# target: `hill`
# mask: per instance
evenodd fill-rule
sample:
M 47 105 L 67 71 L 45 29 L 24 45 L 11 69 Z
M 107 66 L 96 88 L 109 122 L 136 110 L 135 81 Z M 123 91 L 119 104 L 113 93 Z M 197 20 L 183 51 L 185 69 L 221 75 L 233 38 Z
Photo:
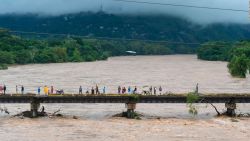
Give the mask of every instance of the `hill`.
M 59 33 L 80 35 L 94 37 L 105 37 L 124 38 L 156 40 L 162 40 L 184 42 L 194 42 L 221 41 L 234 41 L 248 39 L 250 38 L 250 25 L 236 24 L 224 24 L 220 23 L 207 25 L 205 26 L 193 23 L 187 20 L 180 18 L 171 16 L 161 15 L 121 15 L 107 14 L 102 12 L 96 13 L 85 12 L 85 13 L 70 14 L 57 16 L 41 16 L 29 14 L 25 15 L 0 15 L 0 27 L 7 28 L 11 30 L 15 30 L 37 32 Z

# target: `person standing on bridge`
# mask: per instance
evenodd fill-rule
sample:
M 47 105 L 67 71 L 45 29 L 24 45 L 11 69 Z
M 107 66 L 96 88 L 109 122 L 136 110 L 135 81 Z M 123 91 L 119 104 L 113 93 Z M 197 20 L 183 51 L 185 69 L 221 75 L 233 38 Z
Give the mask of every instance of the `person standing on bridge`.
M 162 87 L 160 85 L 159 89 L 159 93 L 161 96 L 162 92 Z
M 16 84 L 16 94 L 18 94 L 18 86 Z
M 82 94 L 82 86 L 80 86 L 79 89 L 79 94 Z
M 133 91 L 133 94 L 136 94 L 137 92 L 137 88 L 136 85 Z
M 89 92 L 89 88 L 87 88 L 86 93 L 88 96 Z
M 154 95 L 156 95 L 156 91 L 157 91 L 156 87 L 154 87 Z
M 100 94 L 99 88 L 97 84 L 96 87 L 96 95 Z
M 106 87 L 104 85 L 103 90 L 103 94 L 107 93 L 106 92 Z
M 94 95 L 95 93 L 93 86 L 91 89 L 91 94 Z
M 38 94 L 39 96 L 41 91 L 40 85 L 37 90 Z
M 197 94 L 198 96 L 199 92 L 199 84 L 197 82 L 195 90 L 195 94 Z
M 54 92 L 54 88 L 55 87 L 51 86 L 51 94 L 55 93 Z
M 125 94 L 126 92 L 126 88 L 124 86 L 122 89 L 122 94 Z
M 121 86 L 118 86 L 118 94 L 121 94 Z
M 48 95 L 49 91 L 49 88 L 46 86 L 44 86 L 44 94 L 47 95 Z
M 131 92 L 131 87 L 129 85 L 128 90 L 128 94 L 132 93 Z
M 22 84 L 21 89 L 21 93 L 24 94 L 24 86 Z
M 6 94 L 6 90 L 7 88 L 5 84 L 3 88 L 4 94 L 5 95 Z

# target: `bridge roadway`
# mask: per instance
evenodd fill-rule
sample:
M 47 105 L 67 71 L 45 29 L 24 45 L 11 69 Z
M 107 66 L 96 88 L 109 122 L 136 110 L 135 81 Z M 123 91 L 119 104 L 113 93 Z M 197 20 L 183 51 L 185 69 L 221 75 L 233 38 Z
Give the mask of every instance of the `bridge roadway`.
M 94 96 L 74 95 L 69 95 L 49 96 L 23 95 L 15 96 L 7 95 L 3 95 L 1 96 L 0 97 L 0 103 L 30 103 L 31 107 L 30 112 L 31 110 L 32 116 L 33 117 L 37 117 L 39 114 L 38 110 L 40 106 L 40 103 L 125 103 L 126 105 L 127 111 L 126 116 L 129 118 L 134 118 L 132 117 L 136 114 L 133 114 L 135 109 L 136 109 L 136 103 L 187 103 L 187 96 L 181 95 L 174 95 L 154 96 L 150 96 L 140 95 L 136 96 L 132 95 L 130 96 L 126 95 L 122 96 L 116 95 L 99 95 Z M 227 108 L 226 114 L 230 116 L 234 116 L 235 115 L 236 103 L 250 103 L 250 94 L 240 95 L 222 94 L 224 95 L 207 95 L 199 96 L 199 99 L 195 102 L 200 103 L 225 103 L 225 107 Z
M 82 95 L 73 95 L 51 96 L 30 96 L 25 96 L 20 95 L 16 96 L 6 95 L 1 95 L 0 98 L 0 103 L 30 103 L 35 100 L 36 101 L 40 103 L 128 103 L 134 100 L 132 96 L 121 96 L 115 95 L 117 96 L 107 95 L 86 96 Z M 236 103 L 250 103 L 250 94 L 240 95 L 224 94 L 222 95 L 209 95 L 199 96 L 199 100 L 196 102 L 203 103 L 224 103 L 228 102 L 232 100 Z M 170 96 L 166 95 L 162 96 L 146 96 L 142 95 L 144 96 L 139 96 L 135 103 L 187 103 L 187 97 L 182 95 Z

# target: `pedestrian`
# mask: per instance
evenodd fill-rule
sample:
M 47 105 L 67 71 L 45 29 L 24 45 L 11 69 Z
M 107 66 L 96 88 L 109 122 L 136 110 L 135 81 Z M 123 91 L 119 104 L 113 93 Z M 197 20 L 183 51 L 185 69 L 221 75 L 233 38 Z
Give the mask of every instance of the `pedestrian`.
M 18 86 L 16 84 L 16 94 L 18 94 Z
M 199 88 L 199 84 L 197 83 L 196 85 L 195 94 L 198 94 Z
M 160 85 L 159 89 L 159 93 L 161 96 L 162 92 L 162 87 Z
M 107 93 L 106 92 L 106 87 L 104 85 L 103 90 L 103 94 Z
M 24 86 L 22 84 L 21 89 L 21 93 L 24 94 Z
M 89 88 L 87 88 L 86 93 L 88 96 L 89 92 Z
M 38 94 L 39 96 L 41 91 L 40 85 L 37 90 Z
M 149 89 L 151 96 L 152 94 L 153 89 L 151 85 Z
M 118 86 L 118 94 L 121 94 L 121 86 Z
M 124 86 L 122 89 L 122 94 L 125 94 L 126 92 L 126 88 Z
M 96 93 L 97 95 L 100 94 L 99 88 L 97 84 L 96 86 Z
M 137 87 L 135 86 L 133 93 L 134 94 L 138 93 L 137 92 Z
M 44 89 L 44 94 L 47 95 L 49 94 L 49 89 L 45 84 Z
M 131 87 L 129 85 L 128 90 L 128 94 L 132 93 L 131 92 Z
M 51 86 L 51 93 L 52 95 L 54 91 L 54 87 L 52 86 Z
M 6 90 L 7 88 L 5 84 L 3 88 L 4 94 L 5 95 L 6 94 Z
M 79 94 L 82 94 L 82 86 L 80 86 L 79 89 Z
M 94 88 L 92 86 L 91 93 L 93 96 L 95 93 Z
M 3 87 L 1 85 L 0 88 L 0 93 L 2 94 Z
M 156 87 L 154 87 L 154 95 L 156 95 Z

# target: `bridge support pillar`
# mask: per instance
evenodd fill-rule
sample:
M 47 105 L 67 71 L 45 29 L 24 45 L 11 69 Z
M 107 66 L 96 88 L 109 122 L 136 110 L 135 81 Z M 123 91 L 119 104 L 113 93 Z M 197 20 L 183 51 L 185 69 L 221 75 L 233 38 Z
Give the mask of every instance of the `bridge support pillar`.
M 226 115 L 231 117 L 236 116 L 235 110 L 236 108 L 236 104 L 234 100 L 230 100 L 229 102 L 225 103 L 225 107 L 227 108 L 226 114 L 225 112 Z
M 126 116 L 128 117 L 126 118 L 135 118 L 136 115 L 134 110 L 136 109 L 136 103 L 126 103 L 127 112 Z
M 30 105 L 31 103 L 31 117 L 34 118 L 38 117 L 38 110 L 40 106 L 40 102 L 35 100 L 31 101 Z

